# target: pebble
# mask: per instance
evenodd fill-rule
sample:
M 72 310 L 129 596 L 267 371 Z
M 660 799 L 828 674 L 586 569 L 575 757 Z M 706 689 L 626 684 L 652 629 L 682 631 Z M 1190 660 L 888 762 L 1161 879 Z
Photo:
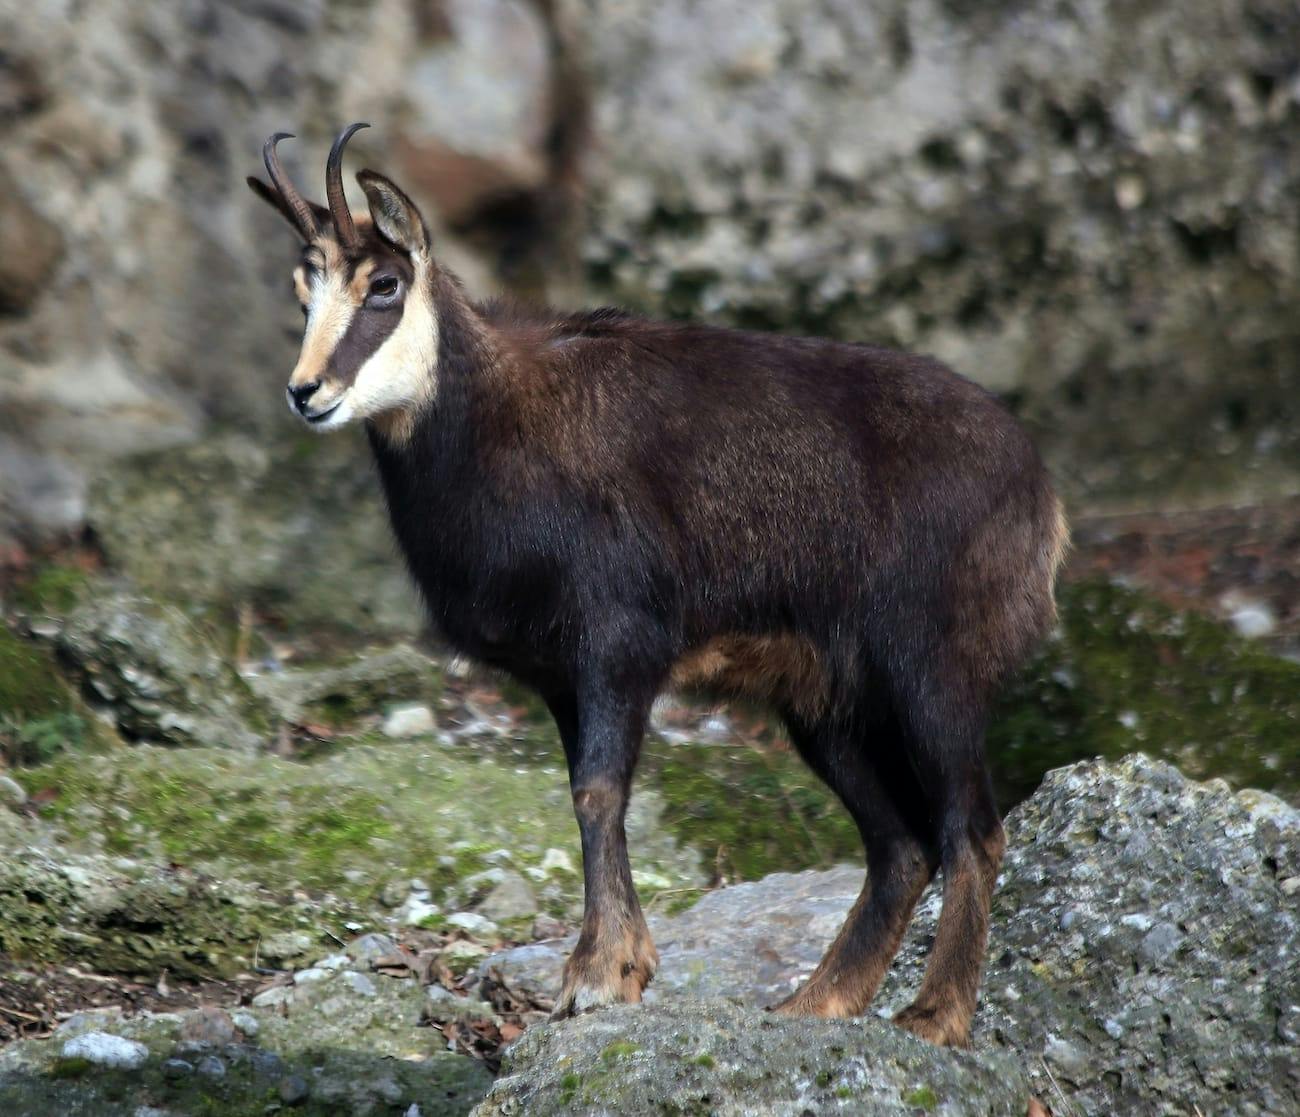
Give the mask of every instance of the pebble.
M 423 924 L 426 920 L 441 913 L 439 906 L 416 896 L 409 896 L 398 910 L 397 917 L 403 925 L 416 926 Z
M 62 1050 L 63 1057 L 84 1059 L 95 1065 L 109 1068 L 133 1070 L 143 1066 L 149 1054 L 144 1044 L 122 1037 L 100 1032 L 87 1032 L 65 1043 Z
M 231 1015 L 232 1021 L 245 1038 L 251 1038 L 257 1035 L 260 1028 L 259 1022 L 255 1016 L 247 1012 L 238 1012 Z
M 270 1008 L 288 1004 L 294 1000 L 294 991 L 291 987 L 283 986 L 274 986 L 253 997 L 252 1003 L 255 1007 Z
M 447 925 L 461 930 L 471 935 L 484 938 L 496 938 L 499 934 L 499 930 L 495 922 L 481 914 L 474 912 L 461 911 L 453 913 L 446 918 Z
M 386 716 L 382 725 L 383 734 L 392 739 L 405 739 L 432 734 L 436 728 L 432 711 L 426 705 L 410 705 L 395 708 Z
M 330 971 L 316 967 L 312 967 L 296 972 L 293 976 L 294 984 L 310 984 L 324 980 L 330 976 Z
M 502 871 L 501 878 L 478 906 L 481 914 L 494 921 L 520 919 L 535 915 L 539 909 L 534 891 L 523 876 L 518 873 L 506 870 Z
M 1183 942 L 1184 936 L 1173 923 L 1163 922 L 1155 925 L 1144 938 L 1137 951 L 1138 958 L 1149 965 L 1158 966 L 1169 960 L 1176 952 Z
M 372 997 L 377 995 L 377 990 L 372 980 L 365 974 L 353 971 L 349 971 L 342 974 L 340 981 L 355 993 L 363 996 Z
M 349 966 L 352 960 L 347 954 L 340 953 L 328 956 L 315 963 L 315 968 L 336 972 Z
M 305 1078 L 298 1074 L 290 1074 L 281 1079 L 278 1085 L 277 1091 L 282 1102 L 287 1105 L 294 1106 L 301 1105 L 306 1101 L 309 1094 L 309 1085 Z
M 209 1054 L 200 1059 L 196 1067 L 198 1073 L 209 1079 L 220 1079 L 225 1077 L 227 1068 L 223 1060 L 217 1056 Z
M 19 783 L 8 776 L 0 775 L 0 803 L 15 808 L 21 808 L 27 801 L 27 794 Z
M 236 1026 L 230 1015 L 224 1010 L 215 1006 L 204 1006 L 184 1015 L 180 1036 L 187 1044 L 198 1044 L 214 1046 L 224 1046 L 233 1042 L 235 1038 Z
M 395 940 L 388 935 L 372 932 L 357 937 L 348 944 L 346 952 L 354 962 L 366 962 L 376 958 L 391 955 L 398 951 L 398 946 Z
M 567 851 L 552 847 L 545 851 L 540 867 L 545 872 L 550 873 L 558 870 L 574 874 L 575 870 L 572 859 Z
M 169 1058 L 162 1064 L 162 1072 L 166 1078 L 175 1079 L 186 1077 L 194 1071 L 194 1065 L 184 1059 L 176 1058 Z

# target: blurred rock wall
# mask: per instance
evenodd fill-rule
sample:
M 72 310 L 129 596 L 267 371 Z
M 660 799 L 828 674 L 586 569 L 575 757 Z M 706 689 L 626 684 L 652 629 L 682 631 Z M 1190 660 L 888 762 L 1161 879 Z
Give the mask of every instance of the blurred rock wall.
M 1007 396 L 1034 427 L 1068 491 L 1078 499 L 1141 503 L 1148 492 L 1235 494 L 1294 484 L 1300 471 L 1300 10 L 1292 0 L 1188 0 L 1175 6 L 1099 0 L 872 0 L 186 0 L 147 6 L 124 0 L 0 0 L 0 536 L 52 535 L 82 522 L 87 481 L 123 452 L 191 441 L 217 426 L 240 426 L 263 438 L 293 436 L 280 396 L 301 323 L 287 288 L 293 237 L 242 185 L 270 131 L 296 131 L 284 159 L 307 193 L 321 194 L 324 152 L 340 123 L 372 121 L 352 142 L 352 165 L 382 165 L 428 206 L 447 259 L 479 293 L 502 287 L 563 302 L 614 301 L 650 311 L 910 346 L 934 352 Z

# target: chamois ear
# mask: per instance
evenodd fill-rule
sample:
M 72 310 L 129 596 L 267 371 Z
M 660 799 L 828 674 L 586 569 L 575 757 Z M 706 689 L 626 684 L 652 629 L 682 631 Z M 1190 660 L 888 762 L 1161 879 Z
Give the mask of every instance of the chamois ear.
M 382 236 L 397 246 L 413 254 L 422 253 L 428 249 L 430 239 L 428 229 L 415 203 L 399 188 L 386 177 L 372 170 L 363 170 L 357 174 L 357 180 L 366 196 L 375 226 Z
M 273 207 L 301 234 L 298 218 L 278 191 L 274 188 L 255 176 L 247 176 L 246 181 L 253 193 Z M 309 202 L 308 205 L 317 222 L 318 228 L 329 228 L 330 212 L 325 207 Z

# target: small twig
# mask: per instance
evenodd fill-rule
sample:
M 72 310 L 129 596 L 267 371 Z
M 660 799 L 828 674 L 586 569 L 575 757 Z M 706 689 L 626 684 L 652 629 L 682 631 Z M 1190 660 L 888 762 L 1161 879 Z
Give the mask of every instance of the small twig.
M 346 947 L 347 943 L 342 939 L 327 928 L 325 928 L 324 933 L 340 946 Z
M 15 1009 L 0 1005 L 0 1013 L 20 1019 L 36 1023 L 44 1023 L 43 1018 L 28 1014 Z
M 1040 1055 L 1040 1063 L 1047 1075 L 1052 1085 L 1066 1112 L 1073 1112 L 1074 1108 L 1064 1094 L 1060 1086 L 1045 1060 Z

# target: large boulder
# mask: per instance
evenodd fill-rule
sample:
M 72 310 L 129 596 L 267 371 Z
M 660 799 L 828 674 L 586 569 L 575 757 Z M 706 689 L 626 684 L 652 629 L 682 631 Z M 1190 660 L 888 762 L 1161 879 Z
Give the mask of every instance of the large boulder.
M 57 635 L 57 647 L 63 663 L 80 682 L 89 701 L 104 708 L 121 733 L 128 738 L 179 745 L 221 747 L 254 750 L 269 742 L 273 720 L 270 712 L 218 651 L 206 633 L 179 609 L 130 594 L 103 589 L 73 611 Z
M 1232 793 L 1222 781 L 1194 784 L 1169 765 L 1134 756 L 1115 764 L 1084 763 L 1056 771 L 1008 818 L 1008 851 L 994 906 L 988 967 L 973 1035 L 977 1052 L 1012 1056 L 1035 1093 L 1086 1112 L 1223 1112 L 1279 1115 L 1300 1106 L 1300 1011 L 1296 997 L 1300 934 L 1300 811 L 1263 792 Z M 664 1010 L 636 1026 L 639 1048 L 675 1053 L 678 1033 L 698 1010 L 678 1008 L 684 997 L 728 997 L 756 1010 L 791 991 L 810 972 L 861 888 L 862 872 L 846 868 L 824 873 L 781 874 L 714 893 L 682 916 L 651 918 L 662 964 L 647 998 Z M 564 1087 L 561 1070 L 547 1070 L 545 1059 L 563 1052 L 587 1060 L 611 1039 L 587 1024 L 580 1031 L 527 1041 L 510 1063 L 519 1076 L 501 1081 L 493 1095 L 497 1112 L 541 1089 L 548 1099 Z M 487 959 L 482 970 L 487 990 L 504 989 L 513 1000 L 545 1004 L 556 990 L 568 942 L 531 945 Z M 873 1010 L 887 1016 L 906 1005 L 916 989 L 939 909 L 938 889 L 930 890 Z M 658 1071 L 612 1077 L 584 1087 L 583 1104 L 616 1108 L 621 1089 L 646 1090 L 666 1102 L 685 1086 L 678 1060 Z M 763 1086 L 796 1097 L 802 1069 L 785 1061 L 790 1049 L 811 1048 L 791 1023 L 789 1035 L 770 1022 L 747 1059 L 755 1066 L 775 1049 L 782 1083 Z M 747 1086 L 739 1079 L 710 1096 L 722 1107 L 744 1105 Z M 763 1018 L 751 1011 L 742 1030 L 753 1033 Z M 874 1044 L 874 1022 L 859 1042 Z
M 476 1117 L 559 1117 L 566 1114 L 705 1113 L 728 1117 L 759 1113 L 783 1117 L 825 1112 L 911 1115 L 922 1111 L 973 1117 L 1023 1117 L 1030 1094 L 1026 1078 L 1007 1054 L 952 1054 L 877 1021 L 788 1020 L 766 1017 L 722 1001 L 682 1001 L 651 1006 L 619 1006 L 566 1022 L 533 1028 L 508 1052 L 501 1077 L 475 1112 Z
M 385 633 L 412 635 L 423 627 L 423 613 L 395 546 L 369 455 L 360 438 L 314 439 L 286 431 L 285 436 L 265 443 L 235 434 L 208 439 L 194 446 L 136 455 L 104 473 L 90 491 L 87 514 L 110 563 L 153 598 L 211 610 L 231 621 L 240 608 L 252 608 L 279 629 L 304 629 L 370 640 Z
M 1300 279 L 1300 84 L 1300 11 L 1291 0 L 1192 0 L 1174 5 L 1044 0 L 990 3 L 835 0 L 638 0 L 602 5 L 572 1 L 584 13 L 602 170 L 593 175 L 587 255 L 590 274 L 608 299 L 660 312 L 912 347 L 935 353 L 968 375 L 1017 399 L 1072 493 L 1132 501 L 1134 487 L 1233 488 L 1260 482 L 1236 468 L 1244 458 L 1296 475 Z

